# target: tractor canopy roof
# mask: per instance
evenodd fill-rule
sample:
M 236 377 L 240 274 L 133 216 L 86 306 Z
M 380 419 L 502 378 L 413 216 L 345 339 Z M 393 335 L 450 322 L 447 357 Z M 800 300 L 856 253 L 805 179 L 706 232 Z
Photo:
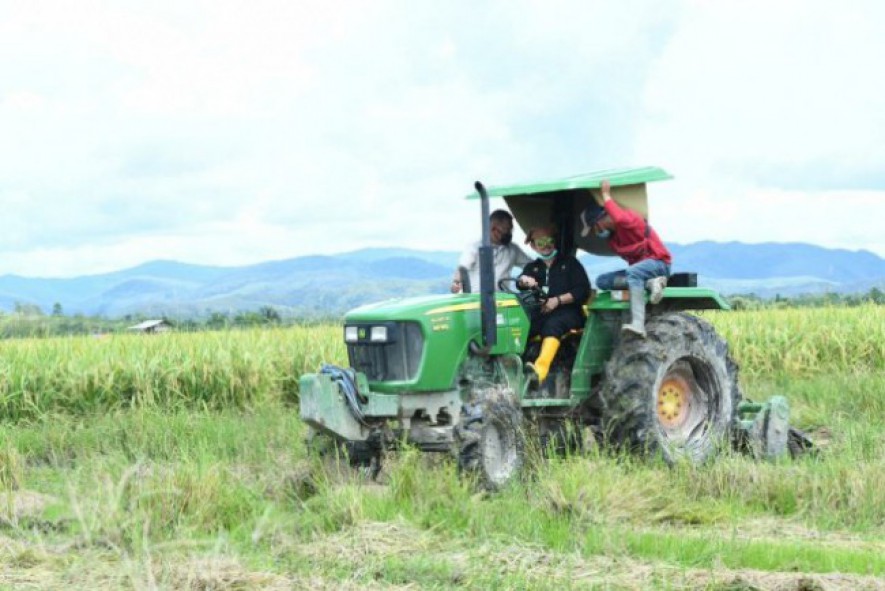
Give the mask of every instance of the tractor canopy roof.
M 518 224 L 526 232 L 533 227 L 554 223 L 560 230 L 560 247 L 568 253 L 578 248 L 599 255 L 613 255 L 606 242 L 596 237 L 592 231 L 585 231 L 587 224 L 600 209 L 592 194 L 598 194 L 602 181 L 608 179 L 612 188 L 612 197 L 619 205 L 635 211 L 649 220 L 646 183 L 673 178 L 665 170 L 655 167 L 608 169 L 559 179 L 502 186 L 491 186 L 486 188 L 490 197 L 503 197 Z M 474 192 L 467 198 L 478 198 L 478 194 Z

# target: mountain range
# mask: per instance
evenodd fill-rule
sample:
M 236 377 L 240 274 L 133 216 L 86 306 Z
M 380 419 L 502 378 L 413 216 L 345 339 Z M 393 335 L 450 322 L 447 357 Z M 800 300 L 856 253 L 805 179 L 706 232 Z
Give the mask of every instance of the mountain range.
M 159 260 L 112 273 L 68 278 L 37 278 L 8 275 L 0 276 L 0 310 L 9 312 L 22 305 L 37 306 L 47 313 L 59 304 L 64 314 L 102 315 L 110 318 L 131 315 L 185 317 L 202 317 L 214 312 L 231 313 L 271 306 L 288 316 L 325 316 L 338 314 L 358 305 L 392 297 L 446 292 L 460 253 L 383 247 L 332 255 L 315 255 L 234 267 L 207 266 Z M 668 244 L 674 258 L 673 272 L 690 271 L 698 273 L 700 284 L 728 295 L 753 293 L 761 297 L 787 296 L 828 292 L 850 293 L 865 292 L 874 287 L 885 288 L 885 259 L 867 251 L 851 251 L 798 243 L 767 243 L 759 244 L 700 242 L 686 245 Z M 618 258 L 583 255 L 581 259 L 593 281 L 599 273 L 624 267 Z

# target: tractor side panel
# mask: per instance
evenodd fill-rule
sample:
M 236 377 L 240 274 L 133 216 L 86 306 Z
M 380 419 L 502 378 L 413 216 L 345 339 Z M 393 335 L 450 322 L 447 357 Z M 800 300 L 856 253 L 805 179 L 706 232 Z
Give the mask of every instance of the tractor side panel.
M 434 309 L 427 312 L 428 335 L 426 339 L 426 349 L 420 373 L 421 379 L 415 390 L 444 390 L 454 387 L 455 378 L 464 360 L 468 355 L 471 340 L 481 346 L 482 338 L 478 296 L 473 296 L 473 302 Z M 498 294 L 496 314 L 497 344 L 488 352 L 493 355 L 521 354 L 525 347 L 529 330 L 529 320 L 515 298 L 505 298 Z
M 610 358 L 618 337 L 621 320 L 621 310 L 591 310 L 585 325 L 584 334 L 577 352 L 571 378 L 572 397 L 583 399 L 589 397 L 591 392 L 593 376 L 600 374 L 604 371 L 605 362 Z

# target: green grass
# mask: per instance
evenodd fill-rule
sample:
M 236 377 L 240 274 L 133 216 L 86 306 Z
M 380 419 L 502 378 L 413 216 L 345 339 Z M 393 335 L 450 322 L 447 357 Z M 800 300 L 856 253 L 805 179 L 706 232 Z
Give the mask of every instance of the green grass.
M 603 588 L 630 588 L 636 565 L 659 588 L 680 588 L 688 578 L 718 572 L 825 573 L 885 577 L 882 535 L 885 530 L 885 512 L 880 501 L 885 449 L 875 417 L 859 417 L 845 437 L 835 428 L 831 442 L 819 456 L 793 463 L 765 464 L 735 455 L 700 468 L 665 466 L 594 451 L 581 456 L 533 463 L 525 480 L 496 495 L 478 494 L 472 484 L 459 478 L 451 461 L 408 451 L 391 458 L 381 486 L 362 481 L 345 466 L 322 464 L 306 455 L 302 440 L 304 432 L 293 407 L 270 404 L 246 411 L 136 409 L 80 418 L 59 415 L 16 425 L 6 424 L 0 431 L 3 482 L 9 496 L 35 490 L 50 500 L 37 512 L 21 515 L 7 505 L 1 533 L 32 553 L 39 567 L 57 573 L 59 565 L 39 548 L 68 546 L 81 549 L 65 559 L 79 565 L 81 550 L 92 560 L 99 560 L 112 578 L 121 573 L 112 566 L 137 556 L 151 556 L 151 565 L 132 562 L 138 584 L 147 589 L 150 576 L 175 578 L 205 555 L 234 561 L 241 577 L 269 576 L 306 582 L 318 574 L 325 583 L 405 585 L 410 582 L 423 587 L 568 588 L 569 581 L 552 570 L 540 578 L 531 558 L 540 555 L 544 564 L 608 573 L 601 563 L 628 559 L 630 568 L 612 567 L 611 580 L 590 577 Z M 806 411 L 826 413 L 844 397 L 862 396 L 875 376 L 860 376 Z M 340 551 L 342 543 L 361 549 L 361 543 L 374 545 L 358 562 Z M 508 561 L 505 569 L 490 571 L 480 558 L 488 554 Z M 23 550 L 3 559 L 10 569 L 30 556 Z M 778 380 L 753 382 L 762 391 L 779 388 Z M 305 556 L 306 548 L 338 547 L 319 556 Z M 821 383 L 816 379 L 791 382 L 812 391 Z M 182 547 L 191 558 L 180 565 Z M 856 442 L 872 440 L 873 450 Z
M 819 453 L 793 462 L 765 463 L 730 454 L 702 467 L 664 465 L 593 449 L 572 457 L 540 461 L 533 455 L 524 479 L 496 495 L 482 494 L 458 475 L 450 459 L 407 451 L 388 457 L 381 484 L 364 481 L 347 466 L 308 456 L 297 411 L 296 376 L 328 360 L 343 363 L 338 327 L 143 337 L 6 342 L 0 348 L 4 419 L 0 430 L 0 588 L 132 588 L 141 589 L 362 588 L 366 587 L 588 589 L 798 589 L 801 576 L 821 581 L 826 589 L 874 589 L 885 581 L 885 505 L 881 502 L 885 477 L 885 374 L 878 356 L 842 368 L 839 359 L 823 359 L 815 370 L 748 371 L 743 356 L 755 346 L 742 317 L 719 330 L 732 331 L 746 397 L 759 400 L 783 393 L 791 402 L 794 420 L 821 444 Z M 830 334 L 864 330 L 827 310 L 821 318 L 835 322 Z

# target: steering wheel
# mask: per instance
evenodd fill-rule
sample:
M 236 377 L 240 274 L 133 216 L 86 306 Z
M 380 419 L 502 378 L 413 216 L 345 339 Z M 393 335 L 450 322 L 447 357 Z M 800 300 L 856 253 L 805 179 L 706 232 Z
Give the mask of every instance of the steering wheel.
M 528 314 L 539 309 L 548 298 L 547 294 L 538 286 L 526 289 L 520 289 L 516 278 L 504 278 L 498 281 L 498 287 L 500 291 L 516 296 L 518 300 Z

